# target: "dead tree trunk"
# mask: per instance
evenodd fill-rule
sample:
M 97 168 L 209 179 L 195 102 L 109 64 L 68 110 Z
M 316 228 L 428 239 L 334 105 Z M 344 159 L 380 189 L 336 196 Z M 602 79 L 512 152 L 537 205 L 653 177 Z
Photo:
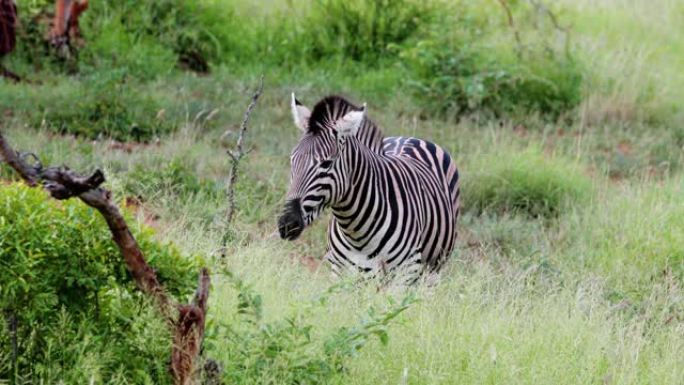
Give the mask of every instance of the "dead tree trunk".
M 100 186 L 105 180 L 104 174 L 98 169 L 92 175 L 85 177 L 65 167 L 52 167 L 44 168 L 35 155 L 36 164 L 31 165 L 26 161 L 27 155 L 15 152 L 6 141 L 0 130 L 0 156 L 31 186 L 36 186 L 40 183 L 55 199 L 61 200 L 77 197 L 87 205 L 96 209 L 103 216 L 122 255 L 127 269 L 133 278 L 139 290 L 151 296 L 154 300 L 161 314 L 166 320 L 173 335 L 174 344 L 172 350 L 171 371 L 176 385 L 189 385 L 194 383 L 196 367 L 204 332 L 210 283 L 209 271 L 205 268 L 200 272 L 199 285 L 192 304 L 177 304 L 168 294 L 159 282 L 154 270 L 146 261 L 143 253 L 127 225 L 117 206 L 111 200 L 111 193 Z
M 0 0 L 0 59 L 10 53 L 15 49 L 16 43 L 17 10 L 17 9 L 13 1 L 14 0 Z M 11 79 L 16 82 L 22 80 L 19 76 L 6 69 L 0 63 L 0 76 Z
M 203 269 L 201 273 L 197 292 L 195 294 L 192 304 L 179 306 L 179 315 L 175 330 L 173 341 L 172 364 L 171 370 L 177 385 L 189 385 L 194 383 L 196 364 L 195 359 L 199 356 L 202 340 L 203 340 L 210 280 L 207 269 Z
M 51 27 L 48 35 L 48 39 L 51 45 L 56 48 L 58 53 L 64 56 L 68 56 L 70 51 L 80 36 L 79 21 L 79 17 L 88 7 L 88 0 L 56 0 L 55 5 L 55 12 Z

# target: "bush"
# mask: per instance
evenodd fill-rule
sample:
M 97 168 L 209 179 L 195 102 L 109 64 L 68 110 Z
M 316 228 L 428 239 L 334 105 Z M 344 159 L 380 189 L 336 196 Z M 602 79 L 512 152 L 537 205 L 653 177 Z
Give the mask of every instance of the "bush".
M 48 46 L 45 40 L 49 28 L 50 18 L 49 12 L 54 12 L 54 2 L 47 0 L 34 0 L 30 1 L 20 2 L 17 5 L 17 13 L 19 24 L 17 31 L 17 45 L 15 51 L 11 54 L 14 56 L 19 56 L 36 69 L 41 69 L 47 64 L 54 62 L 51 60 L 46 60 L 49 56 Z
M 129 194 L 148 200 L 158 194 L 167 194 L 179 197 L 187 197 L 191 195 L 202 194 L 218 199 L 223 198 L 224 191 L 219 183 L 198 177 L 194 171 L 189 168 L 187 162 L 179 158 L 175 158 L 163 164 L 159 164 L 151 167 L 141 164 L 137 164 L 132 170 L 128 172 L 124 186 L 124 190 Z
M 506 25 L 502 25 L 503 11 L 498 8 L 476 6 L 458 2 L 457 11 L 449 12 L 438 22 L 432 23 L 430 32 L 402 51 L 401 55 L 414 75 L 407 81 L 428 111 L 450 116 L 457 116 L 477 112 L 493 116 L 513 115 L 534 112 L 555 118 L 578 105 L 582 96 L 582 69 L 568 48 L 546 40 L 546 34 L 557 34 L 557 31 L 547 29 L 518 31 L 521 41 L 507 36 L 515 33 Z M 520 16 L 526 16 L 528 11 L 519 3 L 515 3 Z M 535 25 L 526 19 L 524 25 L 517 24 L 516 28 L 531 27 L 525 24 Z
M 352 71 L 362 64 L 372 68 L 383 68 L 377 60 L 396 59 L 400 46 L 429 24 L 434 8 L 432 3 L 413 0 L 354 0 L 350 1 L 336 0 L 316 0 L 309 3 L 289 3 L 287 8 L 272 10 L 269 15 L 252 15 L 252 20 L 242 20 L 238 23 L 222 23 L 213 35 L 221 42 L 224 62 L 234 62 L 236 66 L 244 66 L 246 61 L 280 67 L 284 66 L 310 71 L 309 65 L 322 72 L 329 70 L 338 71 L 341 66 Z M 218 24 L 209 20 L 210 25 Z
M 214 2 L 179 2 L 168 0 L 149 2 L 124 1 L 116 2 L 93 2 L 80 19 L 81 28 L 86 44 L 78 48 L 77 63 L 73 60 L 55 60 L 45 40 L 54 8 L 54 2 L 43 0 L 19 3 L 19 15 L 21 19 L 20 33 L 16 54 L 38 69 L 51 64 L 69 64 L 72 70 L 76 68 L 88 71 L 94 68 L 125 68 L 137 76 L 148 79 L 167 74 L 177 63 L 186 68 L 201 72 L 209 71 L 209 62 L 219 60 L 223 50 L 221 29 L 232 20 L 232 13 Z
M 221 43 L 216 37 L 217 29 L 232 21 L 232 13 L 224 8 L 213 7 L 213 3 L 201 2 L 179 2 L 171 0 L 166 0 L 150 2 L 128 1 L 118 2 L 112 6 L 117 14 L 122 14 L 121 21 L 125 30 L 137 38 L 146 38 L 155 40 L 165 47 L 173 51 L 177 56 L 179 64 L 187 68 L 204 73 L 209 70 L 209 61 L 218 59 L 222 49 Z
M 476 213 L 491 211 L 498 213 L 521 212 L 533 217 L 551 217 L 559 214 L 566 203 L 580 201 L 588 197 L 591 189 L 590 181 L 571 162 L 561 159 L 548 157 L 533 148 L 522 152 L 507 152 L 488 155 L 481 158 L 464 177 L 464 183 L 462 187 L 463 207 Z
M 135 288 L 103 219 L 93 210 L 76 200 L 57 202 L 48 197 L 45 192 L 16 184 L 0 186 L 0 256 L 3 266 L 0 270 L 0 312 L 5 321 L 0 329 L 0 351 L 9 352 L 13 350 L 10 324 L 16 323 L 17 361 L 0 367 L 0 379 L 13 379 L 17 382 L 37 382 L 54 383 L 60 380 L 75 383 L 87 383 L 95 373 L 103 382 L 168 383 L 166 364 L 171 346 L 170 336 L 162 321 L 142 294 Z M 154 266 L 161 282 L 171 294 L 184 299 L 194 287 L 197 263 L 185 258 L 173 246 L 160 244 L 153 240 L 151 229 L 133 228 L 134 233 L 149 263 Z
M 32 112 L 34 126 L 42 126 L 51 131 L 61 134 L 72 134 L 93 139 L 103 136 L 122 141 L 148 141 L 160 135 L 174 131 L 174 125 L 157 114 L 162 108 L 158 101 L 131 85 L 128 75 L 124 70 L 117 70 L 91 77 L 87 80 L 76 84 L 78 87 L 68 89 L 68 95 L 52 95 L 47 98 L 39 98 L 37 109 L 40 113 Z
M 306 46 L 313 61 L 317 61 L 337 55 L 352 60 L 369 62 L 396 53 L 398 46 L 417 34 L 420 29 L 426 26 L 432 15 L 433 9 L 430 2 L 407 0 L 317 0 L 312 6 L 311 12 L 302 24 L 303 32 L 297 39 L 297 43 Z
M 79 53 L 79 69 L 81 73 L 94 77 L 113 68 L 124 72 L 129 76 L 136 79 L 149 80 L 170 75 L 176 66 L 178 59 L 173 50 L 165 46 L 151 36 L 136 36 L 128 31 L 121 23 L 121 19 L 97 19 L 97 24 L 85 30 L 87 44 Z M 97 6 L 95 9 L 87 11 L 84 15 L 97 11 Z M 98 5 L 104 5 L 100 1 Z

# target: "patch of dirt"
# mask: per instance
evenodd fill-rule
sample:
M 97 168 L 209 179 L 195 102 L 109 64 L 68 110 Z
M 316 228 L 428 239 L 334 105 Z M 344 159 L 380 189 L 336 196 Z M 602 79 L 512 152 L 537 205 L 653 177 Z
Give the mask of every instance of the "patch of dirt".
M 513 132 L 517 135 L 522 138 L 524 138 L 527 136 L 528 130 L 525 126 L 521 124 L 518 124 L 513 127 Z
M 309 271 L 313 273 L 318 271 L 320 267 L 322 261 L 316 258 L 309 256 L 303 255 L 305 256 L 300 256 L 299 259 L 300 263 L 306 267 Z
M 632 152 L 632 147 L 630 143 L 625 141 L 623 141 L 619 143 L 617 147 L 617 150 L 624 155 L 630 155 Z
M 107 150 L 118 150 L 122 151 L 126 153 L 132 153 L 136 146 L 135 144 L 131 143 L 120 142 L 116 141 L 111 141 L 107 146 Z
M 157 142 L 153 143 L 133 142 L 135 141 L 127 142 L 122 142 L 114 140 L 109 140 L 106 146 L 107 150 L 122 151 L 126 153 L 131 153 L 135 150 L 148 148 L 154 146 L 158 147 L 159 143 Z

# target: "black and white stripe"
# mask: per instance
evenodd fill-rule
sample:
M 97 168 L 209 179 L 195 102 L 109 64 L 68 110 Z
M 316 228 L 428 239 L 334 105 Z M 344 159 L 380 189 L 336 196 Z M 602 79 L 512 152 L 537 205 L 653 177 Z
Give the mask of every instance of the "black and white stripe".
M 378 127 L 365 116 L 365 107 L 357 107 L 343 98 L 335 96 L 324 98 L 310 112 L 293 97 L 292 108 L 296 124 L 304 133 L 291 155 L 292 173 L 287 205 L 278 223 L 282 238 L 294 239 L 329 206 L 333 213 L 328 229 L 328 251 L 325 258 L 332 264 L 333 272 L 360 271 L 375 274 L 406 270 L 413 279 L 423 272 L 437 272 L 453 249 L 456 236 L 456 224 L 459 208 L 459 175 L 450 155 L 438 145 L 415 138 L 397 137 L 384 138 Z

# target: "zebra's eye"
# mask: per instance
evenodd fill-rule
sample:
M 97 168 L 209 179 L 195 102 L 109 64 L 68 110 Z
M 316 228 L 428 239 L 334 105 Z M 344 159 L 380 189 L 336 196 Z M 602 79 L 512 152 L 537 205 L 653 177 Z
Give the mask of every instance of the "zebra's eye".
M 319 166 L 320 168 L 329 169 L 331 168 L 333 164 L 333 160 L 325 160 L 321 162 Z

